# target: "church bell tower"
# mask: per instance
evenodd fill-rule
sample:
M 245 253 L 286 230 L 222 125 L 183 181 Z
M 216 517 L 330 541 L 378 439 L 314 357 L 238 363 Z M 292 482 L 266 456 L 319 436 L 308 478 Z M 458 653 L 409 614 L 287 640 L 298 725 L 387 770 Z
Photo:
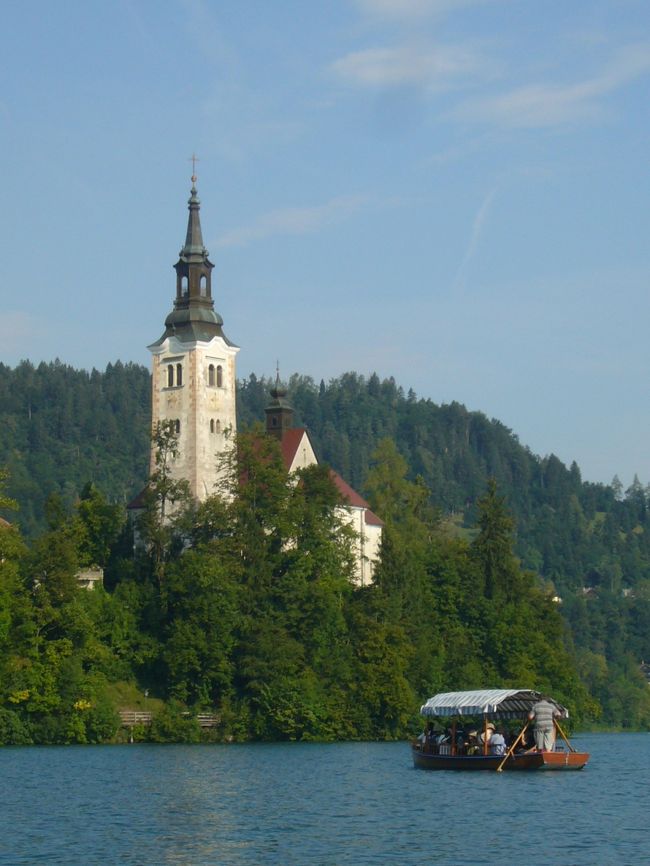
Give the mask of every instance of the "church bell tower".
M 154 430 L 159 422 L 172 421 L 177 434 L 179 454 L 172 464 L 172 477 L 188 480 L 193 495 L 200 501 L 217 491 L 219 457 L 231 447 L 236 429 L 236 356 L 239 349 L 224 335 L 222 318 L 214 309 L 211 278 L 214 266 L 203 243 L 200 219 L 200 205 L 195 184 L 197 178 L 193 174 L 190 198 L 188 202 L 189 214 L 185 243 L 174 266 L 176 273 L 176 295 L 173 309 L 165 320 L 165 330 L 160 339 L 149 347 L 153 357 L 152 394 L 152 424 Z M 155 470 L 155 452 L 152 447 L 150 471 Z

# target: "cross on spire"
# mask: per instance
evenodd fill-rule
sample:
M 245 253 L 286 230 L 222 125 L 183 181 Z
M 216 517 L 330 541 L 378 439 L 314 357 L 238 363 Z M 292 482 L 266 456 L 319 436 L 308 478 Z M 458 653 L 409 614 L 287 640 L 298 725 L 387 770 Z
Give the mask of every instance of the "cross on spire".
M 197 181 L 196 170 L 196 164 L 199 160 L 193 152 L 192 157 L 187 160 L 192 162 L 192 176 L 191 178 L 193 184 Z

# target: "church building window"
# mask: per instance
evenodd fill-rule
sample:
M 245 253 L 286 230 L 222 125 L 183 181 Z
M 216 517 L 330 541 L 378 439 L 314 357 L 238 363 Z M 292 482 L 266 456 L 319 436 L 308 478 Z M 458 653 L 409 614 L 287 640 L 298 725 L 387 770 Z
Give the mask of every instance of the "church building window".
M 216 423 L 216 433 L 219 434 L 221 433 L 221 424 L 219 420 L 217 420 Z
M 174 423 L 174 427 L 176 435 L 180 434 L 181 426 L 181 424 L 180 419 L 176 419 Z
M 189 293 L 188 282 L 188 278 L 187 276 L 183 276 L 181 282 L 181 287 L 182 295 L 183 297 L 187 297 Z
M 218 365 L 216 370 L 217 374 L 217 387 L 223 387 L 223 369 L 221 365 Z
M 200 278 L 200 297 L 206 297 L 207 293 L 207 277 L 203 274 Z
M 215 368 L 213 364 L 210 364 L 208 368 L 208 386 L 214 387 L 215 383 Z
M 177 387 L 182 387 L 183 381 L 182 364 L 178 363 L 176 366 L 176 383 Z
M 213 433 L 215 432 L 215 428 L 214 419 L 211 419 L 210 422 L 210 432 Z
M 167 365 L 167 387 L 173 387 L 174 383 L 174 368 L 172 364 Z

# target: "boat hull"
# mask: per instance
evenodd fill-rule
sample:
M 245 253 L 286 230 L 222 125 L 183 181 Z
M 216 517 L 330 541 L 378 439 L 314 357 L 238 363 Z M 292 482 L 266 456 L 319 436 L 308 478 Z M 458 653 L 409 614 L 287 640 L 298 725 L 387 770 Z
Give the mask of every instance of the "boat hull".
M 503 770 L 546 770 L 550 771 L 563 770 L 581 770 L 589 760 L 589 753 L 564 751 L 554 752 L 537 752 L 518 754 L 510 756 L 503 765 Z M 412 750 L 414 766 L 419 769 L 442 770 L 487 770 L 496 771 L 503 761 L 503 756 L 483 755 L 468 756 L 444 755 L 429 753 L 413 745 Z

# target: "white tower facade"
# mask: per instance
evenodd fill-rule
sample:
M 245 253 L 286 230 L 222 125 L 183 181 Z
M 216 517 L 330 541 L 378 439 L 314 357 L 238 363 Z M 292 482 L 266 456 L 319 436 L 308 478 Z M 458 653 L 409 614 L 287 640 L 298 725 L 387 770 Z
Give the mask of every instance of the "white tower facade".
M 232 446 L 236 425 L 236 356 L 239 350 L 224 334 L 222 317 L 214 310 L 211 282 L 212 264 L 203 243 L 199 215 L 200 205 L 193 176 L 186 241 L 176 265 L 177 283 L 174 308 L 165 321 L 165 330 L 160 339 L 149 347 L 153 357 L 152 394 L 152 423 L 154 431 L 158 423 L 168 421 L 174 425 L 178 440 L 178 455 L 170 465 L 173 478 L 187 480 L 194 498 L 201 500 L 214 493 L 219 479 L 219 458 Z M 152 446 L 150 472 L 155 470 L 155 450 Z

